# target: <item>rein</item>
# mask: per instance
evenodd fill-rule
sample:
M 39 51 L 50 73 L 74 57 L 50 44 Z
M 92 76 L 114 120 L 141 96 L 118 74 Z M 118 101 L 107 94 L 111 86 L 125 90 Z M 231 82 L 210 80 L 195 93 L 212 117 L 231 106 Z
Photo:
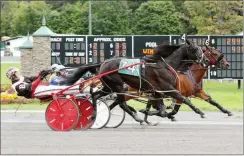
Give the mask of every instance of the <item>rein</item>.
M 195 90 L 194 88 L 194 92 L 196 92 L 196 89 L 202 85 L 202 81 L 201 80 L 198 84 L 195 79 L 196 78 L 194 78 L 191 70 L 188 70 L 187 73 L 187 75 L 192 82 L 193 82 Z M 193 93 L 192 92 L 192 94 L 193 94 Z
M 214 65 L 215 63 L 215 66 L 219 67 L 217 66 L 220 66 L 221 61 L 223 60 L 224 56 L 222 53 L 217 50 L 220 54 L 221 53 L 219 57 L 217 58 L 214 56 L 212 50 L 213 52 L 213 48 L 207 48 L 207 50 L 203 53 L 208 53 L 208 56 L 205 57 L 211 56 L 215 61 Z M 209 57 L 208 59 L 211 61 L 211 60 Z

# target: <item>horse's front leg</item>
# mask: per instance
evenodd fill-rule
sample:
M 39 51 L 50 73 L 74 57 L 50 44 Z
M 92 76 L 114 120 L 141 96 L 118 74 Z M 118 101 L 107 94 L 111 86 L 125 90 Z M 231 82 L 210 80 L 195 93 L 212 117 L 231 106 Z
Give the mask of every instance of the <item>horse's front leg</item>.
M 210 95 L 206 94 L 202 89 L 195 95 L 198 97 L 202 99 L 216 107 L 221 111 L 224 113 L 228 114 L 228 116 L 232 116 L 233 114 L 228 110 L 224 108 L 214 100 L 212 99 Z
M 201 110 L 197 108 L 192 104 L 190 100 L 183 96 L 178 92 L 171 92 L 166 94 L 176 99 L 177 100 L 179 100 L 182 104 L 182 102 L 189 106 L 193 111 L 201 116 L 201 118 L 205 118 L 204 114 Z M 180 105 L 175 105 L 174 109 L 172 112 L 168 113 L 169 115 L 167 116 L 171 115 L 175 115 L 178 111 L 180 107 Z

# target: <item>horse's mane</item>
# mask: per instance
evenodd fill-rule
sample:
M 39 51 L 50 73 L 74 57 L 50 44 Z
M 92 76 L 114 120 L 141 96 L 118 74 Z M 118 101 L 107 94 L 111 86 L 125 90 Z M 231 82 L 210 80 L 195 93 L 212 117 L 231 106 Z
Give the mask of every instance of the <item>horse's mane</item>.
M 152 55 L 159 55 L 164 58 L 168 57 L 169 56 L 181 46 L 179 45 L 170 45 L 168 41 L 164 41 L 155 48 L 154 49 L 154 54 Z

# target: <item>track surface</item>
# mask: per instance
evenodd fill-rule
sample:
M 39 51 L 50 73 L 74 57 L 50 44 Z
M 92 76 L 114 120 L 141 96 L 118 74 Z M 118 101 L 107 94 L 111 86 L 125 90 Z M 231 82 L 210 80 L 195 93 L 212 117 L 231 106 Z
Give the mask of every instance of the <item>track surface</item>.
M 46 124 L 44 120 L 44 112 L 18 112 L 15 117 L 13 112 L 1 112 L 1 154 L 86 154 L 111 154 L 146 154 L 150 155 L 155 154 L 180 154 L 184 155 L 191 154 L 243 154 L 243 118 L 242 113 L 235 113 L 235 116 L 229 117 L 221 113 L 206 113 L 207 119 L 202 119 L 197 115 L 192 112 L 181 112 L 176 116 L 178 121 L 173 123 L 166 119 L 151 118 L 151 121 L 160 121 L 160 124 L 156 127 L 141 126 L 133 121 L 128 115 L 124 124 L 120 127 L 116 129 L 105 129 L 97 130 L 91 129 L 87 131 L 56 132 L 51 130 Z

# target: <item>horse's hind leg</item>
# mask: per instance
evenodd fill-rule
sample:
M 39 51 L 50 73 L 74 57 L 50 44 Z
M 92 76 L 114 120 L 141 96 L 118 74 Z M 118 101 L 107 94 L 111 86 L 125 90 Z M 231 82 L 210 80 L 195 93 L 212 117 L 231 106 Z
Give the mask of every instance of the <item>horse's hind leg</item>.
M 168 95 L 176 99 L 176 100 L 180 100 L 179 101 L 184 103 L 190 107 L 194 112 L 198 114 L 203 118 L 205 118 L 204 114 L 201 110 L 197 108 L 192 104 L 190 100 L 183 96 L 178 92 L 168 92 L 170 93 L 165 93 Z M 168 116 L 175 115 L 178 111 L 180 107 L 180 105 L 175 105 L 175 106 L 172 112 L 168 113 Z
M 113 91 L 117 93 L 117 97 L 113 104 L 112 104 L 111 108 L 116 106 L 118 103 L 120 107 L 132 117 L 138 122 L 142 123 L 143 121 L 143 120 L 139 118 L 137 114 L 135 109 L 131 107 L 128 106 L 125 100 L 125 95 L 123 95 L 124 91 L 123 87 L 123 83 L 122 85 L 120 84 L 116 84 L 118 85 L 110 86 L 111 87 Z
M 94 109 L 94 111 L 92 119 L 95 120 L 96 119 L 97 111 L 97 104 L 96 103 L 98 99 L 104 96 L 108 95 L 108 93 L 106 89 L 104 87 L 102 90 L 94 92 L 93 94 L 92 92 L 92 101 Z
M 201 90 L 195 95 L 198 97 L 205 100 L 207 102 L 213 105 L 214 106 L 215 106 L 221 111 L 224 113 L 228 114 L 228 116 L 232 116 L 233 114 L 228 110 L 224 108 L 214 100 L 212 99 L 210 95 L 208 95 L 202 90 Z
M 129 108 L 133 108 L 131 107 L 130 107 L 126 104 L 125 97 L 124 95 L 117 95 L 117 97 L 116 102 L 119 103 L 120 107 L 125 111 L 131 116 L 138 122 L 143 123 L 143 120 L 139 118 L 139 117 L 136 112 L 137 111 L 133 112 L 135 111 L 131 111 L 134 110 L 134 107 L 132 110 Z
M 109 107 L 110 111 L 111 110 L 120 103 L 118 102 L 120 101 L 115 100 Z M 132 112 L 137 113 L 137 111 L 132 107 L 128 105 L 127 105 Z

